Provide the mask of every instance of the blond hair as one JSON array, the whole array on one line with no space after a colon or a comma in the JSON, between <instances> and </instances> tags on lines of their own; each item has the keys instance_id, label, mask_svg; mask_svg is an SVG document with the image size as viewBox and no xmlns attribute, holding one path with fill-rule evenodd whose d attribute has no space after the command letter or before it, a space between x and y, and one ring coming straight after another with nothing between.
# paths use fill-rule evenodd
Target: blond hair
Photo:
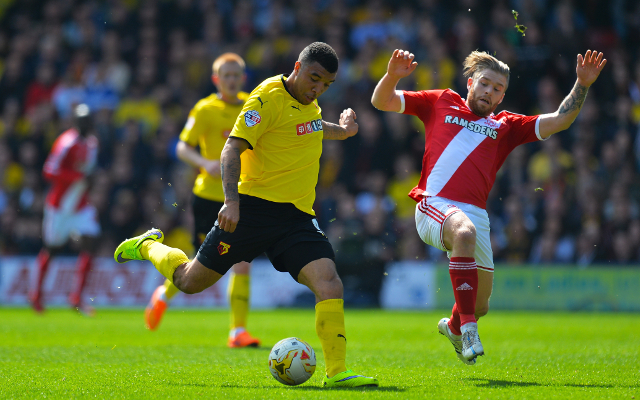
<instances>
[{"instance_id":1,"label":"blond hair","mask_svg":"<svg viewBox=\"0 0 640 400\"><path fill-rule=\"evenodd\" d=\"M486 69L489 69L505 76L507 80L507 87L509 83L510 73L509 66L505 63L485 52L476 51L474 51L466 57L463 63L464 70L463 71L463 75L467 78L471 77L475 79L478 73Z\"/></svg>"},{"instance_id":2,"label":"blond hair","mask_svg":"<svg viewBox=\"0 0 640 400\"><path fill-rule=\"evenodd\" d=\"M229 52L221 55L214 61L212 67L212 71L214 75L218 75L221 66L228 62L234 62L238 64L244 71L245 67L245 63L243 59L238 54Z\"/></svg>"}]
</instances>

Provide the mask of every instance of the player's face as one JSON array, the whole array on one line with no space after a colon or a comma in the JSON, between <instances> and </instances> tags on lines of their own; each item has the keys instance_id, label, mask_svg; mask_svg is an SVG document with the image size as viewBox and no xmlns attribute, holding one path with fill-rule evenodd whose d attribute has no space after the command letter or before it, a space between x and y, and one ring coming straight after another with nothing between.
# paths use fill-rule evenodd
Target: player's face
<instances>
[{"instance_id":1,"label":"player's face","mask_svg":"<svg viewBox=\"0 0 640 400\"><path fill-rule=\"evenodd\" d=\"M493 70L485 69L476 74L474 77L468 79L467 86L469 90L467 100L468 105L473 113L481 117L485 117L491 114L502 101L504 97L507 84L507 78L503 75Z\"/></svg>"},{"instance_id":2,"label":"player's face","mask_svg":"<svg viewBox=\"0 0 640 400\"><path fill-rule=\"evenodd\" d=\"M244 85L246 78L243 68L236 62L230 61L221 65L219 69L218 74L213 76L213 81L218 91L226 97L235 98Z\"/></svg>"},{"instance_id":3,"label":"player's face","mask_svg":"<svg viewBox=\"0 0 640 400\"><path fill-rule=\"evenodd\" d=\"M327 90L335 80L337 73L330 73L317 62L303 64L299 62L296 62L295 70L296 76L293 86L293 95L301 104L306 105L310 104Z\"/></svg>"}]
</instances>

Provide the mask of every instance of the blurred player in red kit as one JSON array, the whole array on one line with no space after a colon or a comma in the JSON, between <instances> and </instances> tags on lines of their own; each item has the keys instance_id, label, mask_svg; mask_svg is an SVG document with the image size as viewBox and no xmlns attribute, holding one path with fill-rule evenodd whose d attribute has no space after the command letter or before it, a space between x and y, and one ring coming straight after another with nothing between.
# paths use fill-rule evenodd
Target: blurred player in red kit
<instances>
[{"instance_id":1,"label":"blurred player in red kit","mask_svg":"<svg viewBox=\"0 0 640 400\"><path fill-rule=\"evenodd\" d=\"M69 296L69 302L73 308L86 315L90 316L94 314L93 308L82 302L81 296L91 265L97 237L101 232L96 210L88 201L88 177L95 168L97 160L98 144L97 138L90 134L93 128L90 110L86 104L80 104L74 108L74 126L64 132L56 139L43 167L43 175L51 184L45 201L43 225L43 239L44 245L37 257L38 272L35 287L30 296L31 304L36 312L44 312L42 286L51 258L72 238L78 238L81 250L78 259L75 287Z\"/></svg>"},{"instance_id":2,"label":"blurred player in red kit","mask_svg":"<svg viewBox=\"0 0 640 400\"><path fill-rule=\"evenodd\" d=\"M494 116L494 111L503 99L509 83L510 71L507 65L485 52L473 51L463 62L468 92L466 100L450 89L439 90L409 91L395 90L399 80L410 75L415 69L414 55L407 51L395 50L388 65L387 73L379 82L372 97L372 104L378 109L417 116L425 125L426 143L420 182L408 195L418 202L415 216L418 233L424 242L448 253L450 260L449 269L455 300L451 318L442 318L437 329L451 341L460 360L466 364L475 364L477 356L485 354L478 333L477 319L487 314L492 290L494 267L486 202L498 171L511 151L519 145L538 140L545 140L553 134L569 128L578 115L587 95L588 89L595 81L606 63L602 54L590 50L583 56L577 55L577 80L569 95L563 100L556 112L537 116L526 116L503 111Z\"/></svg>"}]
</instances>

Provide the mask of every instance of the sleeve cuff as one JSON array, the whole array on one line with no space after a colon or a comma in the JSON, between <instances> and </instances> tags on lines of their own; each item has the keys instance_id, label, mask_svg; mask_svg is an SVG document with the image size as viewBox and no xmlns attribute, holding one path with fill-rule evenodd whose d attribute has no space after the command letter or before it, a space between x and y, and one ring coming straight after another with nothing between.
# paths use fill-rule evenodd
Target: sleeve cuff
<instances>
[{"instance_id":1,"label":"sleeve cuff","mask_svg":"<svg viewBox=\"0 0 640 400\"><path fill-rule=\"evenodd\" d=\"M405 103L404 92L401 90L396 90L396 94L400 97L401 103L401 107L398 113L404 113L405 109Z\"/></svg>"},{"instance_id":2,"label":"sleeve cuff","mask_svg":"<svg viewBox=\"0 0 640 400\"><path fill-rule=\"evenodd\" d=\"M250 150L254 150L254 148L250 141L248 139L241 137L233 135L228 136L233 138L243 140L248 143L249 147Z\"/></svg>"},{"instance_id":3,"label":"sleeve cuff","mask_svg":"<svg viewBox=\"0 0 640 400\"><path fill-rule=\"evenodd\" d=\"M537 120L536 118L535 129L535 133L537 137L540 141L544 141L550 138L548 137L543 139L540 134L539 128L540 120L540 116L538 116Z\"/></svg>"}]
</instances>

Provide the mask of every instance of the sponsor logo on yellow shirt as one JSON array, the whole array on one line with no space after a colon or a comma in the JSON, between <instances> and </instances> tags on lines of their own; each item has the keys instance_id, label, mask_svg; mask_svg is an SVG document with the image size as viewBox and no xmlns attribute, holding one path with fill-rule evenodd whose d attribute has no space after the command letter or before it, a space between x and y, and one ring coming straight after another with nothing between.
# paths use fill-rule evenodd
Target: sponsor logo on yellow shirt
<instances>
[{"instance_id":1,"label":"sponsor logo on yellow shirt","mask_svg":"<svg viewBox=\"0 0 640 400\"><path fill-rule=\"evenodd\" d=\"M244 117L246 126L248 127L252 127L256 125L261 122L261 118L258 112L254 110L250 110L245 113Z\"/></svg>"},{"instance_id":2,"label":"sponsor logo on yellow shirt","mask_svg":"<svg viewBox=\"0 0 640 400\"><path fill-rule=\"evenodd\" d=\"M322 129L322 119L316 119L318 120L309 121L305 123L299 124L296 127L297 135L300 136L312 133L313 132L321 131Z\"/></svg>"}]
</instances>

